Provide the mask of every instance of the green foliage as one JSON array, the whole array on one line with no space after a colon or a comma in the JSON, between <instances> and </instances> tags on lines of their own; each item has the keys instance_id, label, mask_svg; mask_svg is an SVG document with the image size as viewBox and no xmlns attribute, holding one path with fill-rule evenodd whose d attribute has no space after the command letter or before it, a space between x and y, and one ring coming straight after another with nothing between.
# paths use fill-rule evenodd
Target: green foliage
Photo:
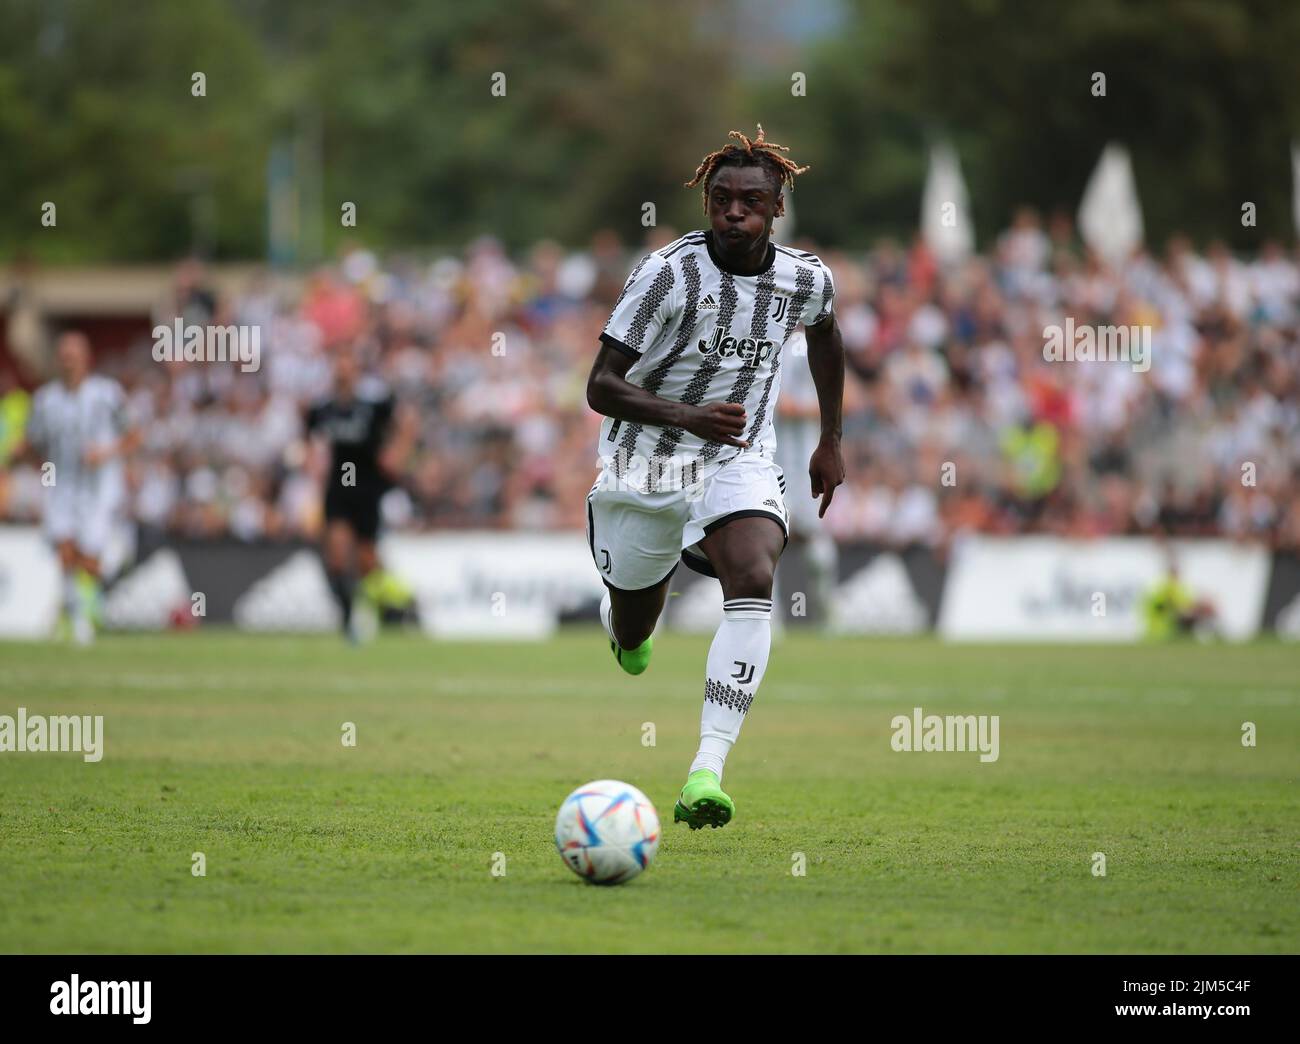
<instances>
[{"instance_id":1,"label":"green foliage","mask_svg":"<svg viewBox=\"0 0 1300 1044\"><path fill-rule=\"evenodd\" d=\"M916 226L927 139L935 134L952 138L961 156L981 243L1006 226L1014 208L1021 202L1073 212L1103 147L1110 140L1126 144L1132 153L1150 243L1158 245L1177 230L1253 248L1267 236L1293 238L1289 144L1300 135L1300 99L1294 90L1293 58L1300 43L1300 7L1286 0L1248 0L1240 3L1092 1L1079 4L1032 3L1026 0L859 0L845 32L819 50L807 99L771 97L800 127L845 188L834 192L821 185L800 202L802 229L820 240L862 246L878 233L906 234ZM1258 204L1258 228L1241 228L1241 203ZM1106 73L1106 96L1092 94L1094 72Z\"/></svg>"},{"instance_id":2,"label":"green foliage","mask_svg":"<svg viewBox=\"0 0 1300 1044\"><path fill-rule=\"evenodd\" d=\"M64 6L7 2L0 18L7 26L0 43L0 191L7 203L0 211L0 250L10 256L27 252L50 260L139 259L175 256L196 245L191 215L196 195L208 194L216 210L200 223L200 234L210 236L220 254L254 255L261 247L262 172L265 162L264 68L256 40L219 0L122 4L107 0L84 0ZM45 229L39 223L41 205L47 199L57 205L58 227ZM206 72L208 98L191 96L191 74Z\"/></svg>"},{"instance_id":3,"label":"green foliage","mask_svg":"<svg viewBox=\"0 0 1300 1044\"><path fill-rule=\"evenodd\" d=\"M929 140L949 136L962 157L982 241L1003 227L1017 202L1073 209L1104 143L1117 139L1131 147L1152 241L1179 229L1249 247L1268 235L1291 237L1289 142L1300 135L1300 104L1291 67L1300 44L1300 7L1285 0L1041 3L997 0L846 0L833 32L795 41L789 23L752 26L753 8L735 2L691 0L442 4L405 0L360 4L343 0L62 0L0 0L0 194L0 260L30 253L50 261L159 259L196 249L227 258L266 255L268 159L277 146L295 155L304 250L328 252L353 234L383 248L454 246L487 232L518 248L544 237L577 244L603 226L637 242L643 202L655 202L661 227L699 226L698 199L682 188L702 154L724 142L727 130L760 122L812 169L796 199L800 230L829 245L864 246L881 233L906 237L914 229ZM46 199L58 204L58 230L40 227L40 206ZM1259 228L1242 229L1239 209L1246 200L1258 204ZM358 229L340 227L339 205L357 203ZM790 73L807 74L808 97L791 97ZM195 71L207 76L207 97L190 95ZM1091 94L1092 74L1107 74L1106 98ZM506 97L490 93L495 73L505 74Z\"/></svg>"},{"instance_id":4,"label":"green foliage","mask_svg":"<svg viewBox=\"0 0 1300 1044\"><path fill-rule=\"evenodd\" d=\"M0 215L0 257L30 252L46 260L133 260L174 256L196 246L228 258L265 252L267 159L276 141L297 149L303 129L321 126L322 189L304 221L315 222L326 250L354 232L339 226L339 205L357 203L359 235L387 247L453 244L489 232L517 248L545 236L574 242L607 225L629 240L641 238L641 202L659 202L661 222L688 215L690 199L679 187L718 136L697 96L701 74L726 83L725 64L689 33L692 5L685 0L646 5L591 5L569 0L520 5L498 0L469 4L304 2L262 3L253 0L119 3L95 0L48 7L4 0L7 31L0 48L0 188L9 204ZM38 218L44 200L58 204L58 230L41 229ZM207 76L207 97L191 97L191 74ZM506 97L492 97L492 76L505 73ZM665 23L687 28L666 34Z\"/></svg>"}]
</instances>

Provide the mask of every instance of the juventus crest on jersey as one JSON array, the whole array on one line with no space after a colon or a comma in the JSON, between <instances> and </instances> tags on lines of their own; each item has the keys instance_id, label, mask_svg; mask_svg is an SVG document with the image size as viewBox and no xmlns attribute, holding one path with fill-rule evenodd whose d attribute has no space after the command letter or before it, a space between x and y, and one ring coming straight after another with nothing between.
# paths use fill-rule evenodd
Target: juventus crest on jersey
<instances>
[{"instance_id":1,"label":"juventus crest on jersey","mask_svg":"<svg viewBox=\"0 0 1300 1044\"><path fill-rule=\"evenodd\" d=\"M679 489L703 479L741 452L757 452L770 459L775 449L773 418L779 390L783 348L799 324L814 325L831 313L834 288L830 271L816 256L771 243L764 269L750 276L734 273L714 250L710 231L696 231L641 259L632 272L601 335L601 340L635 359L625 379L661 397L694 405L725 401L745 405L747 451L703 439L681 428L634 423L606 417L601 429L598 452L605 472L627 487L654 493Z\"/></svg>"}]
</instances>

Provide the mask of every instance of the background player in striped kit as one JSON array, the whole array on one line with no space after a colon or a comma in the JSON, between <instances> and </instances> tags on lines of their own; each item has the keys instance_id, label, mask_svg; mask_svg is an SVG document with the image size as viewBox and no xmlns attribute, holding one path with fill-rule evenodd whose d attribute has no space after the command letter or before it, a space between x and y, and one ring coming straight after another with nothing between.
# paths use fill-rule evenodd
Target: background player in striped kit
<instances>
[{"instance_id":1,"label":"background player in striped kit","mask_svg":"<svg viewBox=\"0 0 1300 1044\"><path fill-rule=\"evenodd\" d=\"M725 612L707 659L700 746L673 814L692 828L726 825L734 813L734 801L720 788L724 764L765 673L770 647L773 573L788 537L784 476L776 462L774 425L783 349L800 323L804 325L821 418L821 435L808 463L811 489L823 515L844 475L840 445L844 352L833 310L832 275L817 257L772 243L772 222L784 212L783 188L804 170L783 155L787 148L765 140L761 126L755 140L732 130L735 141L705 157L687 187L701 184L710 229L697 231L640 260L609 318L588 384L588 403L604 417L599 440L600 474L588 497L588 536L594 560L608 589L600 610L616 659L628 673L639 674L648 666L655 628L678 560L721 580Z\"/></svg>"},{"instance_id":2,"label":"background player in striped kit","mask_svg":"<svg viewBox=\"0 0 1300 1044\"><path fill-rule=\"evenodd\" d=\"M91 347L84 333L69 330L60 336L55 350L59 377L40 388L35 395L26 433L27 442L45 457L48 478L44 516L45 534L56 547L63 574L63 607L75 640L84 645L93 639L101 598L101 559L113 527L123 507L126 495L123 458L138 445L141 434L128 423L124 393L117 381L91 372Z\"/></svg>"}]
</instances>

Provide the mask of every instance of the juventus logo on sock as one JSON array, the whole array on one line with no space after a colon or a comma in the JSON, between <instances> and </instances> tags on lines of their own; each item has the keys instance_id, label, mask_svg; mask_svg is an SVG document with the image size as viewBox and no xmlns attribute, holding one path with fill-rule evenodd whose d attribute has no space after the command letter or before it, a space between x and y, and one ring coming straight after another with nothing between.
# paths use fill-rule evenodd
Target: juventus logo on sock
<instances>
[{"instance_id":1,"label":"juventus logo on sock","mask_svg":"<svg viewBox=\"0 0 1300 1044\"><path fill-rule=\"evenodd\" d=\"M725 599L723 618L714 637L706 664L704 702L701 715L701 740L699 752L691 769L710 768L719 774L763 681L770 649L772 600L765 597L739 597Z\"/></svg>"}]
</instances>

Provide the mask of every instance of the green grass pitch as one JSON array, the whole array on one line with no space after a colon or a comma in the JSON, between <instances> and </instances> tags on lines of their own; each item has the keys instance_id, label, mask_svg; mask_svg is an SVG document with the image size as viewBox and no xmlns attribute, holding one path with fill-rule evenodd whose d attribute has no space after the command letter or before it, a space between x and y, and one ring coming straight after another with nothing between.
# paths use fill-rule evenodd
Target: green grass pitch
<instances>
[{"instance_id":1,"label":"green grass pitch","mask_svg":"<svg viewBox=\"0 0 1300 1044\"><path fill-rule=\"evenodd\" d=\"M1277 644L1138 647L946 646L933 640L780 639L726 775L738 816L725 830L691 832L669 819L696 744L707 638L663 635L645 676L623 676L596 631L576 631L544 644L441 644L401 635L355 650L332 638L245 637L231 633L108 637L87 651L53 644L0 644L0 714L104 714L104 760L87 765L78 754L0 753L0 952L668 951L703 952L1297 952L1300 942L1300 649ZM555 809L572 787L607 776L639 785L659 809L664 839L651 869L625 887L591 888L565 869L551 842ZM926 712L1000 715L1000 760L982 765L974 753L895 753L889 720L918 706ZM343 722L356 723L357 747L342 746ZM1256 723L1257 747L1242 746L1245 721ZM205 854L206 877L191 874L193 852ZM1093 876L1095 852L1105 853L1106 876ZM505 875L492 875L494 852L505 855ZM802 852L807 874L791 873Z\"/></svg>"}]
</instances>

